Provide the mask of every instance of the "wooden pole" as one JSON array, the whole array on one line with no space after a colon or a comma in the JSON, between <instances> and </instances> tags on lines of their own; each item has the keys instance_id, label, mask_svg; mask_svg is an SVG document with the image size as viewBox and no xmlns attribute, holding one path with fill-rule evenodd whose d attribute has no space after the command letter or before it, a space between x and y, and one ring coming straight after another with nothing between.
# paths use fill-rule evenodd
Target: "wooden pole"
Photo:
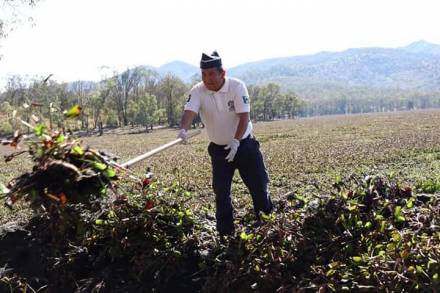
<instances>
[{"instance_id":1,"label":"wooden pole","mask_svg":"<svg viewBox=\"0 0 440 293\"><path fill-rule=\"evenodd\" d=\"M166 144L152 150L146 153L132 159L124 163L120 164L121 167L126 168L130 167L136 163L154 155L175 145L182 142L182 141L181 137L177 139L172 141ZM201 129L193 131L194 132L188 133L188 139L197 135L201 133Z\"/></svg>"}]
</instances>

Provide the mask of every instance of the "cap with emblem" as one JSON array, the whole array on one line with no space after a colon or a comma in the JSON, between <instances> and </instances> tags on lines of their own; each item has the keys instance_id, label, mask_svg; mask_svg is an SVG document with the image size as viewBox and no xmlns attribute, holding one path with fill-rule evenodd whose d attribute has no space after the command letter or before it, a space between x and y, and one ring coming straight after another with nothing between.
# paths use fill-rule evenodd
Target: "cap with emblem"
<instances>
[{"instance_id":1,"label":"cap with emblem","mask_svg":"<svg viewBox=\"0 0 440 293\"><path fill-rule=\"evenodd\" d=\"M201 60L200 63L200 67L201 69L205 69L217 67L221 67L222 66L222 62L220 57L217 51L215 51L210 55L203 53L202 54Z\"/></svg>"}]
</instances>

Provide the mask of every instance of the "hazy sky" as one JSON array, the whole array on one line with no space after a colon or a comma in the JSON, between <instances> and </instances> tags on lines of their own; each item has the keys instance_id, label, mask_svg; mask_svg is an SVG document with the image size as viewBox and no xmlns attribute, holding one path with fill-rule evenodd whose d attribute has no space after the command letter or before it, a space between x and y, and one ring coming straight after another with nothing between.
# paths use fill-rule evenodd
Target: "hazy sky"
<instances>
[{"instance_id":1,"label":"hazy sky","mask_svg":"<svg viewBox=\"0 0 440 293\"><path fill-rule=\"evenodd\" d=\"M22 25L1 42L0 53L4 56L0 63L0 87L9 74L47 75L53 73L53 79L60 81L83 79L97 80L105 74L100 66L107 66L111 69L122 70L128 67L147 64L157 66L179 59L197 66L202 52L210 52L217 48L226 68L252 61L275 57L311 54L321 51L340 51L353 47L399 47L421 39L440 44L440 19L439 15L440 1L435 0L223 0L43 0L31 12L36 26Z\"/></svg>"}]
</instances>

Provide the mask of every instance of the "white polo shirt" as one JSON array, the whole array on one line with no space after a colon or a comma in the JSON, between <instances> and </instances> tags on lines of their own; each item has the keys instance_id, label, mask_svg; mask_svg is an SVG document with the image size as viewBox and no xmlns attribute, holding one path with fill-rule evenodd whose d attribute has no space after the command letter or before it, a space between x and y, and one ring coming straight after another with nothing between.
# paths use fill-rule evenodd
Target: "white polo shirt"
<instances>
[{"instance_id":1,"label":"white polo shirt","mask_svg":"<svg viewBox=\"0 0 440 293\"><path fill-rule=\"evenodd\" d=\"M234 78L225 77L225 82L221 89L216 92L207 89L201 81L193 87L190 92L189 97L185 105L184 109L189 110L196 113L200 113L200 117L206 128L209 139L212 142L219 145L226 145L234 138L239 122L239 118L238 113L243 113L250 112L249 94L245 85L242 81ZM242 138L247 137L252 131L252 124L250 120L248 126Z\"/></svg>"}]
</instances>

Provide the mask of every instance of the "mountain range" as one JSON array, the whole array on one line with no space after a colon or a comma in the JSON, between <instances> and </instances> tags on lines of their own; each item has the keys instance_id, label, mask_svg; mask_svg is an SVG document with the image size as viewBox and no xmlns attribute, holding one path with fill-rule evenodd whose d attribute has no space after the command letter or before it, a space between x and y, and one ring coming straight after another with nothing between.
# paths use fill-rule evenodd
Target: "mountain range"
<instances>
[{"instance_id":1,"label":"mountain range","mask_svg":"<svg viewBox=\"0 0 440 293\"><path fill-rule=\"evenodd\" d=\"M354 90L373 93L414 91L421 92L435 92L440 91L440 45L431 43L421 40L400 48L354 48L339 52L321 52L316 54L269 59L244 64L227 69L227 74L244 80L247 84L259 85L274 82L280 84L283 89L292 91L304 99L326 99L331 98L337 93L347 95ZM159 73L164 74L171 72L186 82L189 82L199 75L199 68L190 64L180 61L174 61L156 69Z\"/></svg>"}]
</instances>

